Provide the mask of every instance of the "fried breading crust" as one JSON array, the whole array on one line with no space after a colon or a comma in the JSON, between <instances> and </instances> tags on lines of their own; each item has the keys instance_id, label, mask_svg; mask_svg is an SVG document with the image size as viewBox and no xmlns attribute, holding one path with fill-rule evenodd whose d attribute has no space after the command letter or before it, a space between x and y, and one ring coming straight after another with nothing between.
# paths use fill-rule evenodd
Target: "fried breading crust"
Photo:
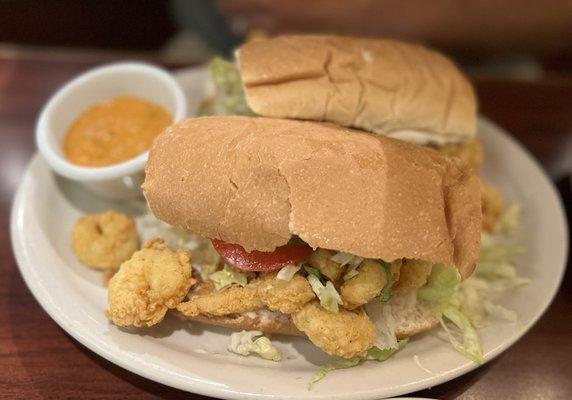
<instances>
[{"instance_id":1,"label":"fried breading crust","mask_svg":"<svg viewBox=\"0 0 572 400\"><path fill-rule=\"evenodd\" d=\"M76 255L81 262L90 267L97 269L118 269L120 265L131 257L138 247L139 240L133 219L123 214L111 210L104 213L86 215L78 220L74 226L72 233L72 247Z\"/></svg>"},{"instance_id":2,"label":"fried breading crust","mask_svg":"<svg viewBox=\"0 0 572 400\"><path fill-rule=\"evenodd\" d=\"M258 293L258 280L248 283L245 287L234 286L218 291L212 291L208 293L192 296L189 301L182 303L177 306L177 310L186 316L193 317L201 314L206 315L220 316L224 315L242 313L259 310L265 306Z\"/></svg>"},{"instance_id":3,"label":"fried breading crust","mask_svg":"<svg viewBox=\"0 0 572 400\"><path fill-rule=\"evenodd\" d=\"M259 287L259 294L262 301L271 311L279 311L286 314L290 314L300 310L303 305L316 297L307 279L297 273L290 281L281 280L276 277L276 273L270 273L262 276Z\"/></svg>"},{"instance_id":4,"label":"fried breading crust","mask_svg":"<svg viewBox=\"0 0 572 400\"><path fill-rule=\"evenodd\" d=\"M451 157L456 157L461 159L472 165L474 168L478 168L483 163L484 157L483 150L483 146L481 140L476 137L474 140L468 143L459 143L447 144L440 148L437 149L445 155Z\"/></svg>"},{"instance_id":5,"label":"fried breading crust","mask_svg":"<svg viewBox=\"0 0 572 400\"><path fill-rule=\"evenodd\" d=\"M493 187L483 182L482 181L481 192L482 210L483 216L482 221L483 229L487 231L492 231L497 221L500 217L505 207L504 201L500 193Z\"/></svg>"},{"instance_id":6,"label":"fried breading crust","mask_svg":"<svg viewBox=\"0 0 572 400\"><path fill-rule=\"evenodd\" d=\"M161 321L164 317L168 309L175 308L184 298L195 281L192 276L189 253L182 250L175 252L169 249L164 243L162 239L157 238L149 241L127 261L123 263L118 271L109 282L108 304L109 308L106 312L106 316L115 324L119 326L151 326Z\"/></svg>"},{"instance_id":7,"label":"fried breading crust","mask_svg":"<svg viewBox=\"0 0 572 400\"><path fill-rule=\"evenodd\" d=\"M387 276L382 266L377 261L373 260L367 259L358 267L358 274L354 277L348 280L342 285L340 290L341 296L344 302L343 306L347 309L354 309L362 305L367 303L372 299L379 294L387 282Z\"/></svg>"},{"instance_id":8,"label":"fried breading crust","mask_svg":"<svg viewBox=\"0 0 572 400\"><path fill-rule=\"evenodd\" d=\"M412 292L425 284L432 269L432 264L430 263L418 260L405 260L401 266L399 279L393 285L391 290L392 294L399 294Z\"/></svg>"},{"instance_id":9,"label":"fried breading crust","mask_svg":"<svg viewBox=\"0 0 572 400\"><path fill-rule=\"evenodd\" d=\"M317 268L325 276L334 283L337 283L345 269L339 264L331 260L331 258L334 254L334 252L329 250L322 249L318 249L312 253L309 263L312 267Z\"/></svg>"},{"instance_id":10,"label":"fried breading crust","mask_svg":"<svg viewBox=\"0 0 572 400\"><path fill-rule=\"evenodd\" d=\"M351 311L340 309L338 313L332 313L326 310L316 301L309 302L299 311L291 315L292 319L297 328L304 332L314 344L329 354L347 358L360 357L365 355L368 349L373 346L374 338L374 326L362 309Z\"/></svg>"}]
</instances>

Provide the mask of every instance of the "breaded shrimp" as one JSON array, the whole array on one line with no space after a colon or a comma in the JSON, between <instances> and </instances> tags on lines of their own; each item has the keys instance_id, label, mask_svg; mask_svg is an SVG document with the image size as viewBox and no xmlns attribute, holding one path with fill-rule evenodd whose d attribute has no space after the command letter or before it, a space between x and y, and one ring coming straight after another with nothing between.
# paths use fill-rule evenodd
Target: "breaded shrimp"
<instances>
[{"instance_id":1,"label":"breaded shrimp","mask_svg":"<svg viewBox=\"0 0 572 400\"><path fill-rule=\"evenodd\" d=\"M175 252L166 247L162 239L156 238L144 244L143 248L135 253L132 258L122 264L119 271L110 279L108 298L109 308L106 312L106 316L115 324L121 326L153 326L163 319L168 309L175 308L185 297L195 281L192 276L189 253L182 250Z\"/></svg>"},{"instance_id":2,"label":"breaded shrimp","mask_svg":"<svg viewBox=\"0 0 572 400\"><path fill-rule=\"evenodd\" d=\"M341 287L340 292L343 302L344 308L351 310L367 303L380 294L382 289L387 283L387 274L380 262L370 259L365 259L358 268L358 274L345 282ZM395 280L399 279L401 260L397 260L391 263L390 272Z\"/></svg>"},{"instance_id":3,"label":"breaded shrimp","mask_svg":"<svg viewBox=\"0 0 572 400\"><path fill-rule=\"evenodd\" d=\"M318 249L312 253L309 263L312 267L317 268L325 276L335 284L340 278L345 268L339 264L331 260L334 253L333 251L322 249Z\"/></svg>"},{"instance_id":4,"label":"breaded shrimp","mask_svg":"<svg viewBox=\"0 0 572 400\"><path fill-rule=\"evenodd\" d=\"M207 293L196 294L191 297L189 301L180 304L176 309L186 316L191 317L202 315L220 316L259 310L264 307L264 305L258 293L258 281L253 281L244 287L238 286L232 286L228 288L217 291L212 290Z\"/></svg>"},{"instance_id":5,"label":"breaded shrimp","mask_svg":"<svg viewBox=\"0 0 572 400\"><path fill-rule=\"evenodd\" d=\"M374 260L366 259L362 263L358 269L358 274L345 282L341 287L340 292L345 308L349 309L353 309L367 303L372 299L379 294L387 282L387 278L386 273L380 263Z\"/></svg>"},{"instance_id":6,"label":"breaded shrimp","mask_svg":"<svg viewBox=\"0 0 572 400\"><path fill-rule=\"evenodd\" d=\"M443 154L450 157L456 157L461 159L465 161L471 165L475 168L478 168L483 162L484 157L483 152L483 146L481 140L477 138L468 143L457 143L447 144L442 147L438 150Z\"/></svg>"},{"instance_id":7,"label":"breaded shrimp","mask_svg":"<svg viewBox=\"0 0 572 400\"><path fill-rule=\"evenodd\" d=\"M432 264L424 261L408 259L404 261L401 267L399 279L394 284L391 290L392 294L409 293L425 285L432 269Z\"/></svg>"},{"instance_id":8,"label":"breaded shrimp","mask_svg":"<svg viewBox=\"0 0 572 400\"><path fill-rule=\"evenodd\" d=\"M482 182L481 190L482 212L482 225L484 230L488 231L492 231L497 221L501 215L505 207L504 201L500 193L494 188L486 183Z\"/></svg>"},{"instance_id":9,"label":"breaded shrimp","mask_svg":"<svg viewBox=\"0 0 572 400\"><path fill-rule=\"evenodd\" d=\"M316 301L309 302L298 312L292 314L292 319L297 328L305 333L312 342L327 353L345 358L350 358L364 356L369 348L373 347L374 337L374 326L362 309L351 311L340 309L338 313L332 313L326 310Z\"/></svg>"},{"instance_id":10,"label":"breaded shrimp","mask_svg":"<svg viewBox=\"0 0 572 400\"><path fill-rule=\"evenodd\" d=\"M98 269L118 269L121 264L130 258L137 249L139 240L133 219L124 215L111 210L104 213L87 215L79 219L74 226L72 234L72 247L76 255L80 261L90 267Z\"/></svg>"},{"instance_id":11,"label":"breaded shrimp","mask_svg":"<svg viewBox=\"0 0 572 400\"><path fill-rule=\"evenodd\" d=\"M286 314L290 314L299 310L306 303L315 298L315 295L307 279L298 274L294 275L290 281L282 280L277 278L275 273L269 273L262 276L259 286L259 295L263 303L272 311L279 311Z\"/></svg>"}]
</instances>

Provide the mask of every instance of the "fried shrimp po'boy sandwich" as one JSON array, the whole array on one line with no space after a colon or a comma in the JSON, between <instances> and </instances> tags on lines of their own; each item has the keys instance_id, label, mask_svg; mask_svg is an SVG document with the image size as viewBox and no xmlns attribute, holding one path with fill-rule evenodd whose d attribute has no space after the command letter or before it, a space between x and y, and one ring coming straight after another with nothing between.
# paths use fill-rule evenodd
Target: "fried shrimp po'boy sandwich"
<instances>
[{"instance_id":1,"label":"fried shrimp po'boy sandwich","mask_svg":"<svg viewBox=\"0 0 572 400\"><path fill-rule=\"evenodd\" d=\"M236 50L234 63L215 58L211 66L211 72L216 91L205 112L209 114L246 115L331 122L337 124L432 147L447 155L462 158L477 169L483 162L483 149L477 134L477 100L472 85L452 61L441 54L421 46L385 39L371 39L316 35L312 36L284 36L247 42ZM483 184L483 228L490 231L504 209L503 199L496 190Z\"/></svg>"},{"instance_id":2,"label":"fried shrimp po'boy sandwich","mask_svg":"<svg viewBox=\"0 0 572 400\"><path fill-rule=\"evenodd\" d=\"M194 282L187 296L175 307L179 314L189 319L232 328L308 336L314 344L329 354L347 358L364 357L373 348L394 348L398 338L408 337L436 326L440 317L431 301L442 297L444 271L449 271L455 279L465 279L473 272L478 258L481 227L480 182L472 167L462 160L446 157L434 150L405 142L334 125L314 122L239 116L190 118L172 126L157 138L151 150L146 168L144 191L150 209L158 219L203 237L207 247L192 254Z\"/></svg>"}]
</instances>

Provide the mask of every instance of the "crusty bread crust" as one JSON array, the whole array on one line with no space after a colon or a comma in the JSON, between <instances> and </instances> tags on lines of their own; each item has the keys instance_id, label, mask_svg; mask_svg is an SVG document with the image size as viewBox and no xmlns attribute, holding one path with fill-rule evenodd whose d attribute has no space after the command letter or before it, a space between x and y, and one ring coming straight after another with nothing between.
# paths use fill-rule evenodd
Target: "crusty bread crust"
<instances>
[{"instance_id":1,"label":"crusty bread crust","mask_svg":"<svg viewBox=\"0 0 572 400\"><path fill-rule=\"evenodd\" d=\"M369 39L322 35L293 35L248 42L237 50L236 55L241 72L248 104L254 112L262 116L334 122L341 125L355 127L381 134L386 134L400 130L418 130L461 141L469 141L476 135L476 98L472 86L451 60L440 54L424 47L386 39Z\"/></svg>"},{"instance_id":2,"label":"crusty bread crust","mask_svg":"<svg viewBox=\"0 0 572 400\"><path fill-rule=\"evenodd\" d=\"M455 159L446 158L434 150L333 125L291 120L226 116L188 119L170 127L154 141L147 164L144 190L150 209L159 219L203 236L240 244L248 250L270 251L288 242L292 235L297 235L311 246L342 251L368 258L378 258L389 261L401 258L419 259L458 267L463 278L471 274L477 261L480 241L481 212L479 179L471 167Z\"/></svg>"}]
</instances>

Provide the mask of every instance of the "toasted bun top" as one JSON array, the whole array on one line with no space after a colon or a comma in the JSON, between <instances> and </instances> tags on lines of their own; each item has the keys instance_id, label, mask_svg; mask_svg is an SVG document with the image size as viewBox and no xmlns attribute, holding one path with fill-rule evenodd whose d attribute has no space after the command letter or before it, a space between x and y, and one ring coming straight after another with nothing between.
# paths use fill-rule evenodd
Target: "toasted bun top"
<instances>
[{"instance_id":1,"label":"toasted bun top","mask_svg":"<svg viewBox=\"0 0 572 400\"><path fill-rule=\"evenodd\" d=\"M236 54L245 88L247 102L254 112L262 116L334 122L346 126L355 127L380 134L414 139L425 133L439 143L450 141L468 141L476 135L476 98L471 84L448 58L424 47L391 40L357 38L334 36L305 36L295 35L248 42L238 49Z\"/></svg>"},{"instance_id":2,"label":"toasted bun top","mask_svg":"<svg viewBox=\"0 0 572 400\"><path fill-rule=\"evenodd\" d=\"M447 158L428 148L332 125L291 120L226 116L188 119L171 126L154 141L146 168L144 192L153 213L160 219L203 236L240 244L247 250L270 251L288 242L292 235L297 235L311 246L342 251L369 258L379 258L389 261L402 257L457 265L463 276L470 276L478 256L481 224L480 183L474 171L466 163Z\"/></svg>"}]
</instances>

